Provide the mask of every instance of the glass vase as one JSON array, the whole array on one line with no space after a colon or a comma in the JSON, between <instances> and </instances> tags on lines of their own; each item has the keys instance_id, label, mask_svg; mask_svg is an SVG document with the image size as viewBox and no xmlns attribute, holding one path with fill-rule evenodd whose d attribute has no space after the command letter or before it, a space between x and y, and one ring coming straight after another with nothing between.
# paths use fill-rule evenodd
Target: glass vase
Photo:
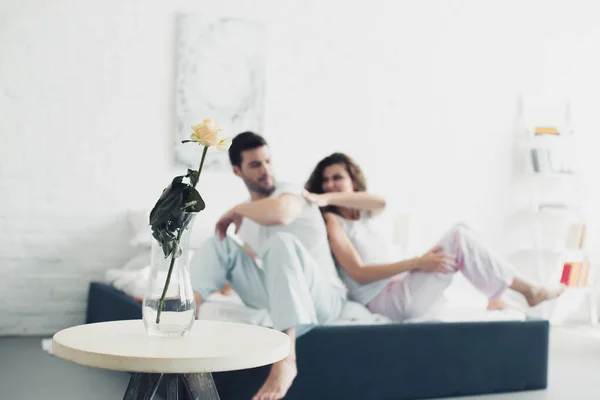
<instances>
[{"instance_id":1,"label":"glass vase","mask_svg":"<svg viewBox=\"0 0 600 400\"><path fill-rule=\"evenodd\" d=\"M154 240L152 242L150 274L142 307L142 316L147 334L151 336L168 337L178 337L183 336L190 332L195 321L196 311L195 299L192 287L189 269L190 255L189 246L191 234L195 214L191 214L189 223L180 236L178 244L173 252L166 257L162 248L158 241ZM178 255L173 260L173 254Z\"/></svg>"}]
</instances>

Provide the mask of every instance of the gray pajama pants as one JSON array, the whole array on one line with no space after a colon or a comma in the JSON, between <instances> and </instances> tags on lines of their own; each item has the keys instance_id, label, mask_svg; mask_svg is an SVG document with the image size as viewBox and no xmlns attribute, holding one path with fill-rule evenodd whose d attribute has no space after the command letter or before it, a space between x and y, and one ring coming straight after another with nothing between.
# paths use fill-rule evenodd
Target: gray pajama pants
<instances>
[{"instance_id":1,"label":"gray pajama pants","mask_svg":"<svg viewBox=\"0 0 600 400\"><path fill-rule=\"evenodd\" d=\"M276 330L283 330L300 325L324 324L338 319L345 301L345 290L327 281L318 264L294 235L287 233L274 233L257 253L262 262L262 269L258 267L245 250L229 237L222 240L216 236L206 242L195 253L190 264L192 285L204 300L213 292L221 289L227 280L249 308L268 309Z\"/></svg>"}]
</instances>

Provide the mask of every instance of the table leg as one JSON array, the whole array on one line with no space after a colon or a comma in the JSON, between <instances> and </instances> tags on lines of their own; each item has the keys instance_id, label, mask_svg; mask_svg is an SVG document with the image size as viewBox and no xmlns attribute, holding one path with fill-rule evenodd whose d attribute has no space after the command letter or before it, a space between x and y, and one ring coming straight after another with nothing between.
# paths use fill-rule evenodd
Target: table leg
<instances>
[{"instance_id":1,"label":"table leg","mask_svg":"<svg viewBox=\"0 0 600 400\"><path fill-rule=\"evenodd\" d=\"M138 373L134 373L131 378L125 394L123 400L151 400L156 392L163 374Z\"/></svg>"},{"instance_id":2,"label":"table leg","mask_svg":"<svg viewBox=\"0 0 600 400\"><path fill-rule=\"evenodd\" d=\"M211 374L209 373L195 373L193 374L186 374L180 375L184 382L188 392L188 395L194 400L220 400L218 393Z\"/></svg>"},{"instance_id":3,"label":"table leg","mask_svg":"<svg viewBox=\"0 0 600 400\"><path fill-rule=\"evenodd\" d=\"M178 397L179 383L179 375L177 374L165 374L164 378L166 379L167 393L167 399L165 400L178 400L179 396Z\"/></svg>"}]
</instances>

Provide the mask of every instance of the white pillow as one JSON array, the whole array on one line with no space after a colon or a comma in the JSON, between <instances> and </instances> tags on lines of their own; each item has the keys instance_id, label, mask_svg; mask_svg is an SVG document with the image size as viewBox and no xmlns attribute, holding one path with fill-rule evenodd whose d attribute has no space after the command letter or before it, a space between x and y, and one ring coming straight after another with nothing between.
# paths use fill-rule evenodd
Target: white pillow
<instances>
[{"instance_id":1,"label":"white pillow","mask_svg":"<svg viewBox=\"0 0 600 400\"><path fill-rule=\"evenodd\" d=\"M127 213L127 217L129 221L131 227L134 234L130 242L131 245L137 247L137 246L147 248L151 246L152 237L151 232L148 221L149 221L149 210L136 210L130 209Z\"/></svg>"}]
</instances>

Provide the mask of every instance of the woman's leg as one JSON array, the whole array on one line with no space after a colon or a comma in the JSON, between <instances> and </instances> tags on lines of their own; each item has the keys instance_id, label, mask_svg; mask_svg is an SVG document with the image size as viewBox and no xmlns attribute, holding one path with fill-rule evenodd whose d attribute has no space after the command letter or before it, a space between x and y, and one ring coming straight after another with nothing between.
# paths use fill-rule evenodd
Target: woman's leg
<instances>
[{"instance_id":1,"label":"woman's leg","mask_svg":"<svg viewBox=\"0 0 600 400\"><path fill-rule=\"evenodd\" d=\"M454 272L444 273L433 273L416 270L404 274L391 281L379 295L372 301L368 304L368 308L375 313L386 316L396 321L402 321L406 319L422 316L430 310L440 299L443 293L452 281Z\"/></svg>"},{"instance_id":2,"label":"woman's leg","mask_svg":"<svg viewBox=\"0 0 600 400\"><path fill-rule=\"evenodd\" d=\"M493 302L498 300L508 287L524 295L529 305L534 306L546 300L558 297L562 293L563 287L553 288L540 287L517 276L509 262L493 252L476 238L473 232L464 226L455 226L437 243L443 247L445 253L456 255L456 268L449 267L449 273L430 273L417 270L409 272L390 282L386 287L368 306L371 311L384 315L395 320L400 320L425 314L439 299L452 280L454 272L461 271L469 281Z\"/></svg>"},{"instance_id":3,"label":"woman's leg","mask_svg":"<svg viewBox=\"0 0 600 400\"><path fill-rule=\"evenodd\" d=\"M508 287L522 294L529 305L533 307L544 301L558 297L562 293L563 287L549 288L540 286L521 277L517 276L511 264L500 255L496 254L481 242L471 230L463 226L456 226L445 235L440 242L446 252L455 254L457 267L473 285L486 295L492 303L499 299Z\"/></svg>"},{"instance_id":4,"label":"woman's leg","mask_svg":"<svg viewBox=\"0 0 600 400\"><path fill-rule=\"evenodd\" d=\"M461 271L471 283L484 293L490 299L498 298L511 284L514 279L514 273L511 267L497 256L491 254L487 248L472 238L464 226L456 226L448 231L437 244L442 247L444 253L455 255L456 267L448 267L449 273L433 273L416 270L406 274L399 279L390 283L382 293L369 304L369 308L373 311L396 320L400 320L425 314L438 300L444 291L451 283L454 273Z\"/></svg>"},{"instance_id":5,"label":"woman's leg","mask_svg":"<svg viewBox=\"0 0 600 400\"><path fill-rule=\"evenodd\" d=\"M517 276L513 281L510 288L522 294L525 298L529 306L533 307L545 301L557 298L564 292L565 286L559 285L552 287L546 287L537 285Z\"/></svg>"}]
</instances>

